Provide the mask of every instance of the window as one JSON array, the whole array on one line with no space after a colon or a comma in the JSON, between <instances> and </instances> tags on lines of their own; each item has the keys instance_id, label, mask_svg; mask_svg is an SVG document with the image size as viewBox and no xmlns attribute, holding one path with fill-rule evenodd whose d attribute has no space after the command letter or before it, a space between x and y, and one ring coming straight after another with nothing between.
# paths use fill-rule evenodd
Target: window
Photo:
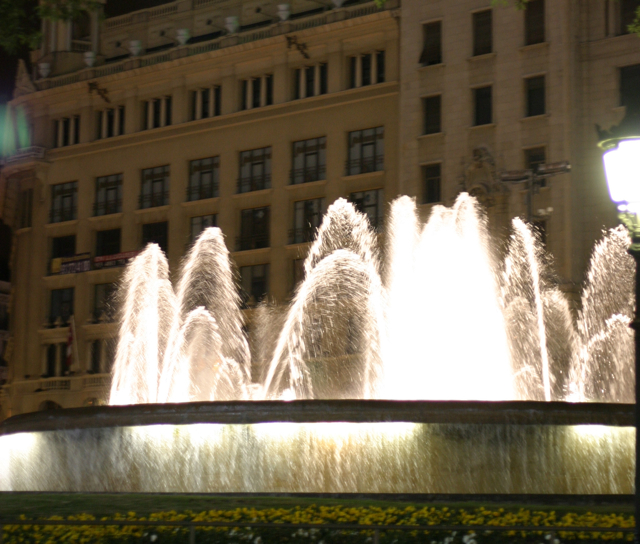
<instances>
[{"instance_id":1,"label":"window","mask_svg":"<svg viewBox=\"0 0 640 544\"><path fill-rule=\"evenodd\" d=\"M71 316L74 312L73 310L74 288L66 288L64 289L56 289L51 291L50 308L50 323L53 325L59 323L63 325L67 325Z\"/></svg>"},{"instance_id":2,"label":"window","mask_svg":"<svg viewBox=\"0 0 640 544\"><path fill-rule=\"evenodd\" d=\"M620 68L620 105L629 108L636 108L640 107L640 64Z\"/></svg>"},{"instance_id":3,"label":"window","mask_svg":"<svg viewBox=\"0 0 640 544\"><path fill-rule=\"evenodd\" d=\"M524 11L525 21L525 44L530 45L545 42L545 7L544 0L529 0Z\"/></svg>"},{"instance_id":4,"label":"window","mask_svg":"<svg viewBox=\"0 0 640 544\"><path fill-rule=\"evenodd\" d=\"M219 156L191 161L189 169L190 174L187 198L188 201L193 201L217 197L219 196Z\"/></svg>"},{"instance_id":5,"label":"window","mask_svg":"<svg viewBox=\"0 0 640 544\"><path fill-rule=\"evenodd\" d=\"M375 229L379 229L382 224L383 212L383 207L384 203L383 198L383 189L375 189L371 190L351 193L349 196L349 201L353 203L358 211L366 215L371 226Z\"/></svg>"},{"instance_id":6,"label":"window","mask_svg":"<svg viewBox=\"0 0 640 544\"><path fill-rule=\"evenodd\" d=\"M190 241L191 243L195 242L198 237L206 228L213 227L217 226L217 214L210 214L208 215L198 216L190 218Z\"/></svg>"},{"instance_id":7,"label":"window","mask_svg":"<svg viewBox=\"0 0 640 544\"><path fill-rule=\"evenodd\" d=\"M346 175L353 175L383 170L384 156L384 127L377 127L368 129L350 132L348 136L348 158L346 171Z\"/></svg>"},{"instance_id":8,"label":"window","mask_svg":"<svg viewBox=\"0 0 640 544\"><path fill-rule=\"evenodd\" d=\"M528 78L525 80L526 92L526 114L528 117L542 115L545 113L545 76L539 76L537 77Z\"/></svg>"},{"instance_id":9,"label":"window","mask_svg":"<svg viewBox=\"0 0 640 544\"><path fill-rule=\"evenodd\" d=\"M268 294L269 287L268 283L269 275L269 264L259 264L261 265L246 266L240 267L241 287L241 297L244 307L248 307L253 306L263 300Z\"/></svg>"},{"instance_id":10,"label":"window","mask_svg":"<svg viewBox=\"0 0 640 544\"><path fill-rule=\"evenodd\" d=\"M423 48L419 62L424 66L433 65L442 63L442 21L438 21L423 25Z\"/></svg>"},{"instance_id":11,"label":"window","mask_svg":"<svg viewBox=\"0 0 640 544\"><path fill-rule=\"evenodd\" d=\"M121 239L121 229L110 229L112 230L98 231L96 233L96 257L115 255L120 253Z\"/></svg>"},{"instance_id":12,"label":"window","mask_svg":"<svg viewBox=\"0 0 640 544\"><path fill-rule=\"evenodd\" d=\"M77 219L77 182L70 182L66 183L58 184L52 186L52 199L50 213L50 222L54 223L73 220Z\"/></svg>"},{"instance_id":13,"label":"window","mask_svg":"<svg viewBox=\"0 0 640 544\"><path fill-rule=\"evenodd\" d=\"M99 216L112 214L122 212L122 185L123 177L121 173L113 175L96 178L96 199L94 205L94 216Z\"/></svg>"},{"instance_id":14,"label":"window","mask_svg":"<svg viewBox=\"0 0 640 544\"><path fill-rule=\"evenodd\" d=\"M142 183L140 199L140 209L144 209L161 206L168 205L169 201L169 175L170 167L168 165L164 166L146 169L142 170Z\"/></svg>"},{"instance_id":15,"label":"window","mask_svg":"<svg viewBox=\"0 0 640 544\"><path fill-rule=\"evenodd\" d=\"M316 96L326 94L328 89L327 80L327 63L321 63L300 68L294 70L294 99Z\"/></svg>"},{"instance_id":16,"label":"window","mask_svg":"<svg viewBox=\"0 0 640 544\"><path fill-rule=\"evenodd\" d=\"M270 210L268 206L259 208L247 209L241 211L241 234L237 242L237 250L240 251L256 249L269 247Z\"/></svg>"},{"instance_id":17,"label":"window","mask_svg":"<svg viewBox=\"0 0 640 544\"><path fill-rule=\"evenodd\" d=\"M292 184L297 184L316 181L325 179L326 175L326 137L322 137L306 140L293 142L291 181Z\"/></svg>"},{"instance_id":18,"label":"window","mask_svg":"<svg viewBox=\"0 0 640 544\"><path fill-rule=\"evenodd\" d=\"M544 165L546 162L546 151L544 147L537 147L537 148L524 149L525 168L531 170L536 173L539 165ZM539 186L543 187L546 186L546 180L544 177L538 179Z\"/></svg>"},{"instance_id":19,"label":"window","mask_svg":"<svg viewBox=\"0 0 640 544\"><path fill-rule=\"evenodd\" d=\"M94 339L90 344L91 361L90 365L89 372L94 374L103 373L110 373L115 359L116 346L117 342L112 338Z\"/></svg>"},{"instance_id":20,"label":"window","mask_svg":"<svg viewBox=\"0 0 640 544\"><path fill-rule=\"evenodd\" d=\"M473 56L484 55L492 52L492 10L486 10L479 12L473 13Z\"/></svg>"},{"instance_id":21,"label":"window","mask_svg":"<svg viewBox=\"0 0 640 544\"><path fill-rule=\"evenodd\" d=\"M156 243L164 253L167 253L168 247L168 222L158 222L156 223L142 224L142 248L146 247L150 243Z\"/></svg>"},{"instance_id":22,"label":"window","mask_svg":"<svg viewBox=\"0 0 640 544\"><path fill-rule=\"evenodd\" d=\"M119 107L107 109L97 112L97 138L101 139L125 134L125 106L117 106Z\"/></svg>"},{"instance_id":23,"label":"window","mask_svg":"<svg viewBox=\"0 0 640 544\"><path fill-rule=\"evenodd\" d=\"M424 119L424 127L423 134L433 134L441 132L441 98L440 94L435 96L427 97L423 99Z\"/></svg>"},{"instance_id":24,"label":"window","mask_svg":"<svg viewBox=\"0 0 640 544\"><path fill-rule=\"evenodd\" d=\"M59 344L49 344L46 349L46 368L43 377L53 377L62 375L62 370L66 365L66 359L67 343L61 343ZM61 407L50 401L46 401L54 406L50 408L45 409L57 409Z\"/></svg>"},{"instance_id":25,"label":"window","mask_svg":"<svg viewBox=\"0 0 640 544\"><path fill-rule=\"evenodd\" d=\"M58 119L54 121L54 147L63 147L80 143L80 115L74 115L74 116Z\"/></svg>"},{"instance_id":26,"label":"window","mask_svg":"<svg viewBox=\"0 0 640 544\"><path fill-rule=\"evenodd\" d=\"M474 125L478 126L492 123L492 86L483 87L474 89Z\"/></svg>"},{"instance_id":27,"label":"window","mask_svg":"<svg viewBox=\"0 0 640 544\"><path fill-rule=\"evenodd\" d=\"M143 129L151 129L171 125L172 123L172 96L166 96L164 97L151 99L143 102L142 106L143 114Z\"/></svg>"},{"instance_id":28,"label":"window","mask_svg":"<svg viewBox=\"0 0 640 544\"><path fill-rule=\"evenodd\" d=\"M620 25L618 31L619 34L628 34L629 32L628 26L634 23L637 9L640 7L640 0L619 0L619 21Z\"/></svg>"},{"instance_id":29,"label":"window","mask_svg":"<svg viewBox=\"0 0 640 544\"><path fill-rule=\"evenodd\" d=\"M376 83L381 83L385 81L385 51L374 51L376 52L365 53L355 56L350 57L349 64L350 73L349 74L349 88L355 88Z\"/></svg>"},{"instance_id":30,"label":"window","mask_svg":"<svg viewBox=\"0 0 640 544\"><path fill-rule=\"evenodd\" d=\"M51 253L51 259L59 258L72 257L76 254L76 235L69 235L71 236L56 237L52 238Z\"/></svg>"},{"instance_id":31,"label":"window","mask_svg":"<svg viewBox=\"0 0 640 544\"><path fill-rule=\"evenodd\" d=\"M273 74L268 74L263 76L252 78L242 80L241 86L242 90L241 103L241 110L245 110L274 104L273 103Z\"/></svg>"},{"instance_id":32,"label":"window","mask_svg":"<svg viewBox=\"0 0 640 544\"><path fill-rule=\"evenodd\" d=\"M324 197L301 201L294 202L294 225L289 237L289 243L294 244L310 242L315 238L316 231L320 227L325 210Z\"/></svg>"},{"instance_id":33,"label":"window","mask_svg":"<svg viewBox=\"0 0 640 544\"><path fill-rule=\"evenodd\" d=\"M18 200L18 228L27 228L32 226L33 191L33 189L27 189L20 192Z\"/></svg>"},{"instance_id":34,"label":"window","mask_svg":"<svg viewBox=\"0 0 640 544\"><path fill-rule=\"evenodd\" d=\"M190 91L190 120L195 120L217 116L221 115L221 87L218 85L211 87Z\"/></svg>"},{"instance_id":35,"label":"window","mask_svg":"<svg viewBox=\"0 0 640 544\"><path fill-rule=\"evenodd\" d=\"M100 321L107 322L113 321L115 313L114 302L114 297L117 291L117 283L104 283L94 285L94 292L93 317L96 322Z\"/></svg>"},{"instance_id":36,"label":"window","mask_svg":"<svg viewBox=\"0 0 640 544\"><path fill-rule=\"evenodd\" d=\"M435 163L437 164L427 165L422 167L424 183L423 203L428 204L438 203L442 201L441 194L441 163Z\"/></svg>"},{"instance_id":37,"label":"window","mask_svg":"<svg viewBox=\"0 0 640 544\"><path fill-rule=\"evenodd\" d=\"M539 165L546 163L546 151L544 147L537 147L524 150L525 162L525 168L536 172Z\"/></svg>"},{"instance_id":38,"label":"window","mask_svg":"<svg viewBox=\"0 0 640 544\"><path fill-rule=\"evenodd\" d=\"M271 146L264 148L245 151L240 153L239 177L238 182L237 192L242 193L266 189L270 188L271 176Z\"/></svg>"}]
</instances>

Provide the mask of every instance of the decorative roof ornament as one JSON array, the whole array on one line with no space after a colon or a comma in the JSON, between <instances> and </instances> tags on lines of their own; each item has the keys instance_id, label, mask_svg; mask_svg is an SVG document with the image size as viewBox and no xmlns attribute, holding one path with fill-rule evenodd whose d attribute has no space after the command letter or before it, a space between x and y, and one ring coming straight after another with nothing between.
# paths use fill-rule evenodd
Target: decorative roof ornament
<instances>
[{"instance_id":1,"label":"decorative roof ornament","mask_svg":"<svg viewBox=\"0 0 640 544\"><path fill-rule=\"evenodd\" d=\"M28 72L25 61L19 58L16 79L16 84L13 95L14 98L29 94L37 91L37 90Z\"/></svg>"}]
</instances>

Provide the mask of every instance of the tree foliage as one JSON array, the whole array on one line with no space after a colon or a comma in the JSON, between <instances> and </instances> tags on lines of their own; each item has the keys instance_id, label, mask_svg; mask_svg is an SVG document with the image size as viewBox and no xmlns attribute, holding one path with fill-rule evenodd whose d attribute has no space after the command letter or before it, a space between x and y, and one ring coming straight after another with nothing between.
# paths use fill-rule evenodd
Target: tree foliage
<instances>
[{"instance_id":1,"label":"tree foliage","mask_svg":"<svg viewBox=\"0 0 640 544\"><path fill-rule=\"evenodd\" d=\"M0 0L0 48L10 55L24 55L27 51L38 48L41 38L41 19L56 20L74 20L81 12L94 9L98 3L97 0L44 0L39 4L37 0Z\"/></svg>"}]
</instances>

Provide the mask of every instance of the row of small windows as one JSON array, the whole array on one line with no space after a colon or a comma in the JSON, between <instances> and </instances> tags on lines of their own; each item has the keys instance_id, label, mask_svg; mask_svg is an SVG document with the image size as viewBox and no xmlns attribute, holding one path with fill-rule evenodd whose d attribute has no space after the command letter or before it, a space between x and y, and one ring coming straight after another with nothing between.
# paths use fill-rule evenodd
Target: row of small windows
<instances>
[{"instance_id":1,"label":"row of small windows","mask_svg":"<svg viewBox=\"0 0 640 544\"><path fill-rule=\"evenodd\" d=\"M385 51L381 50L349 57L348 88L354 88L385 82ZM327 94L328 90L328 64L325 62L294 69L292 75L293 84L292 95L293 100ZM273 88L274 84L273 73L240 80L239 110L247 110L274 104ZM222 90L219 84L189 91L188 114L189 122L222 115ZM171 94L146 100L141 103L141 130L148 130L172 125L173 119L172 111L173 101ZM96 112L96 139L102 139L125 134L125 105L119 105ZM75 115L54 120L54 147L62 147L80 143L80 115Z\"/></svg>"},{"instance_id":2,"label":"row of small windows","mask_svg":"<svg viewBox=\"0 0 640 544\"><path fill-rule=\"evenodd\" d=\"M243 251L270 247L270 206L240 210L240 234L236 240L235 251ZM306 243L312 240L326 210L325 199L321 197L294 202L293 217L293 225L289 233L288 243L293 244ZM89 263L79 266L80 261L90 259L88 254L82 255L83 259L73 260L76 255L76 235L51 238L51 256L48 273L59 274L87 271L90 267ZM98 231L95 234L95 253L94 266L101 268L126 264L127 259L121 250L121 228ZM362 213L366 214L372 227L379 228L383 214L383 198L381 188L365 191L350 193L349 198ZM143 224L141 232L141 248L154 241L166 252L168 248L168 222L163 222ZM193 243L199 234L208 227L217 226L217 214L190 217L189 243ZM70 262L72 266L64 266Z\"/></svg>"},{"instance_id":3,"label":"row of small windows","mask_svg":"<svg viewBox=\"0 0 640 544\"><path fill-rule=\"evenodd\" d=\"M382 170L384 165L384 126L348 132L348 157L345 170L345 175L355 175ZM291 185L321 180L326 178L326 136L294 142L292 146L292 166L290 176ZM237 182L237 193L244 193L271 188L271 147L239 152L239 176ZM202 200L219 196L219 178L220 156L189 161L189 180L186 197L187 201ZM169 164L142 170L139 200L139 210L169 205L170 173ZM96 178L93 214L99 216L122 212L122 173ZM77 219L77 201L78 181L52 185L52 196L49 222L54 223Z\"/></svg>"},{"instance_id":4,"label":"row of small windows","mask_svg":"<svg viewBox=\"0 0 640 544\"><path fill-rule=\"evenodd\" d=\"M537 76L524 79L525 87L525 117L531 117L546 114L545 76ZM493 97L492 86L484 86L472 89L473 105L473 126L479 126L493 123ZM423 98L423 134L433 134L442 132L442 99L440 94Z\"/></svg>"},{"instance_id":5,"label":"row of small windows","mask_svg":"<svg viewBox=\"0 0 640 544\"><path fill-rule=\"evenodd\" d=\"M472 13L472 56L478 56L493 53L493 11L489 9ZM423 25L423 48L419 60L420 64L425 66L441 64L443 60L442 36L443 32L443 21L434 21ZM524 40L525 45L531 45L545 42L545 7L544 0L529 0L526 4L525 17Z\"/></svg>"}]
</instances>

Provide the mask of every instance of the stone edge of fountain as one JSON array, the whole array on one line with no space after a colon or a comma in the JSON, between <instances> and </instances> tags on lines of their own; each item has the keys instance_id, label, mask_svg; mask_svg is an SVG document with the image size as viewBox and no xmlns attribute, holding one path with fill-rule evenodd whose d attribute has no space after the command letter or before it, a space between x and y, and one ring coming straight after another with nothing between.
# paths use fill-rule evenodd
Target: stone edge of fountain
<instances>
[{"instance_id":1,"label":"stone edge of fountain","mask_svg":"<svg viewBox=\"0 0 640 544\"><path fill-rule=\"evenodd\" d=\"M595 425L622 427L634 427L634 404L545 402L531 401L404 401L382 400L299 400L295 401L249 401L205 402L178 404L151 404L87 407L28 413L11 417L0 424L0 436L21 433L81 429L145 426L149 425L230 424L252 424L274 422L307 423L371 423L394 422L459 425Z\"/></svg>"}]
</instances>

